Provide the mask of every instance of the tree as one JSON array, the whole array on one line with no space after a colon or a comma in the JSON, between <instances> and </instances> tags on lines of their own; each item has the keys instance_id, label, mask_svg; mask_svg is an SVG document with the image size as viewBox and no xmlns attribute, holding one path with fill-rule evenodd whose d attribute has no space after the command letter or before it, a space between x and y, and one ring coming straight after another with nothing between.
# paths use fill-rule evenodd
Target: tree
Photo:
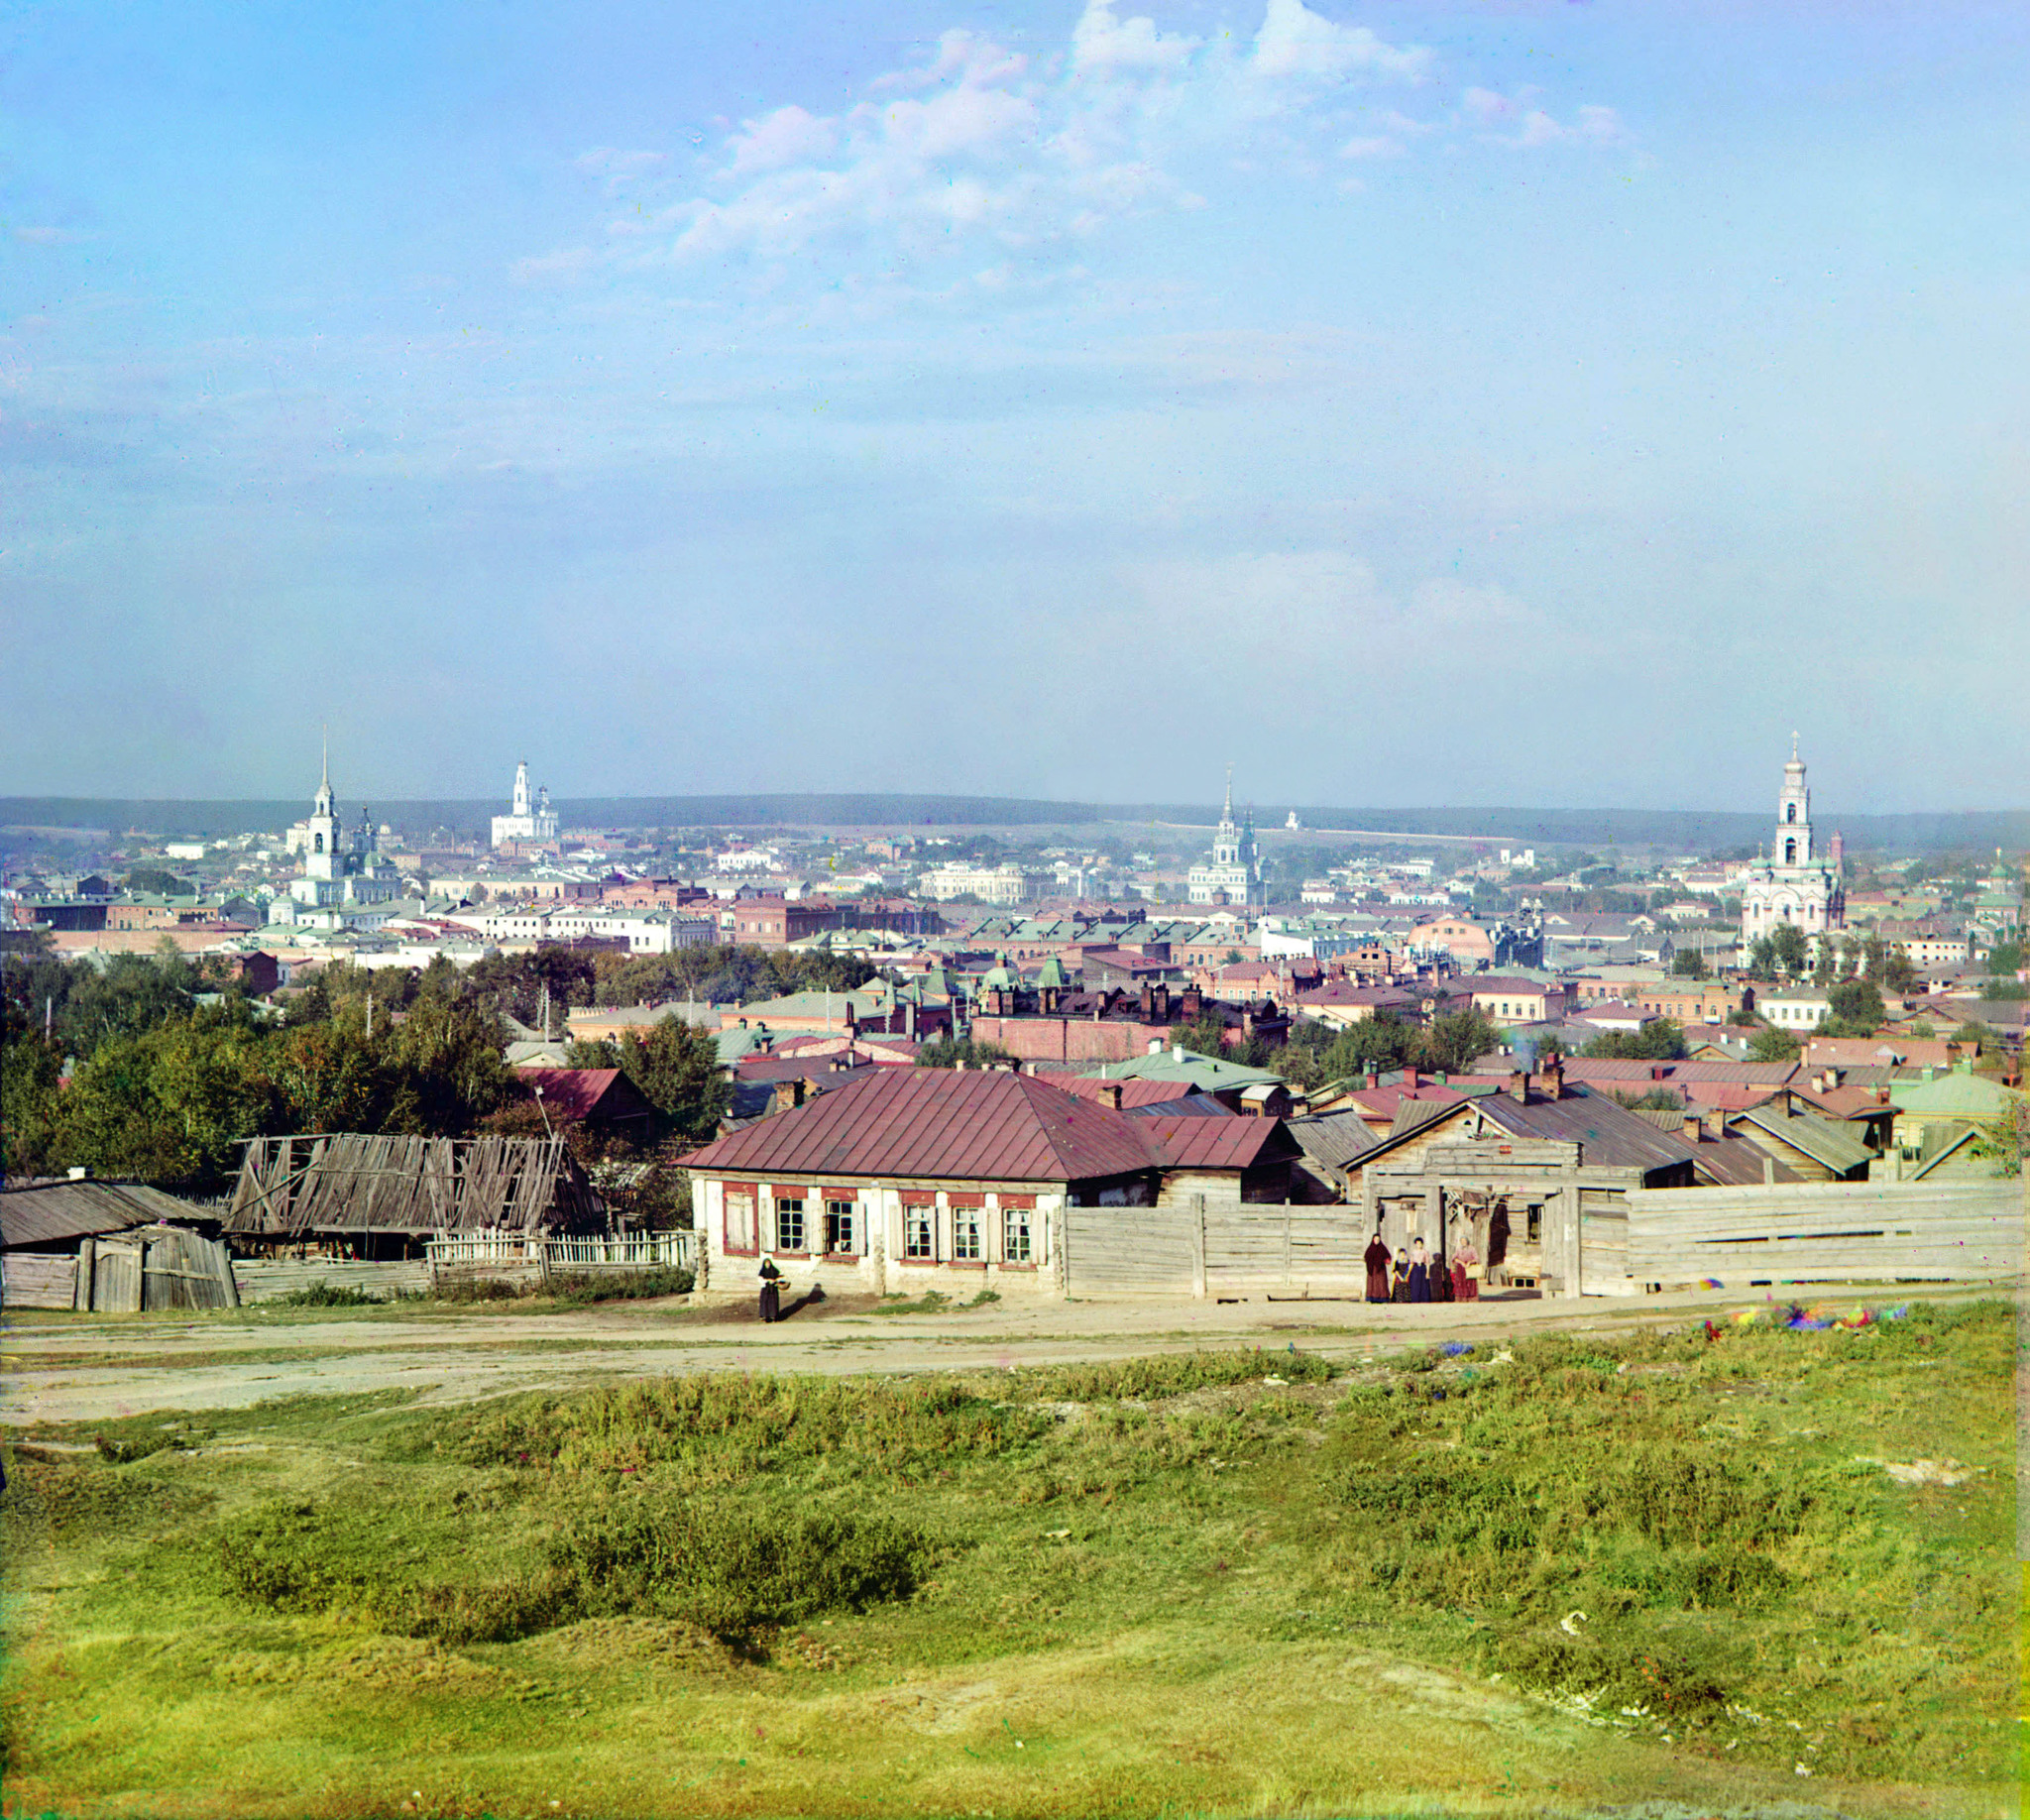
<instances>
[{"instance_id":1,"label":"tree","mask_svg":"<svg viewBox=\"0 0 2030 1820\"><path fill-rule=\"evenodd\" d=\"M1462 1011L1438 1016L1421 1032L1418 1047L1421 1065L1431 1071L1450 1074L1465 1072L1475 1060L1499 1047L1499 1032L1492 1020L1475 1006Z\"/></svg>"},{"instance_id":2,"label":"tree","mask_svg":"<svg viewBox=\"0 0 2030 1820\"><path fill-rule=\"evenodd\" d=\"M1671 969L1673 976L1702 981L1710 975L1710 969L1702 954L1698 950L1684 949L1678 951L1673 960Z\"/></svg>"},{"instance_id":3,"label":"tree","mask_svg":"<svg viewBox=\"0 0 2030 1820\"><path fill-rule=\"evenodd\" d=\"M1787 976L1797 976L1804 972L1807 963L1807 944L1802 931L1792 922L1778 922L1767 939L1775 967Z\"/></svg>"},{"instance_id":4,"label":"tree","mask_svg":"<svg viewBox=\"0 0 2030 1820\"><path fill-rule=\"evenodd\" d=\"M640 1036L628 1031L620 1043L621 1071L657 1111L662 1132L695 1145L712 1139L731 1102L732 1082L720 1066L715 1037L671 1016L658 1022Z\"/></svg>"},{"instance_id":5,"label":"tree","mask_svg":"<svg viewBox=\"0 0 2030 1820\"><path fill-rule=\"evenodd\" d=\"M1830 1035L1867 1036L1879 1029L1886 1015L1883 999L1876 985L1863 978L1851 978L1839 981L1829 988L1828 997L1832 1014L1825 1027Z\"/></svg>"},{"instance_id":6,"label":"tree","mask_svg":"<svg viewBox=\"0 0 2030 1820\"><path fill-rule=\"evenodd\" d=\"M1773 1064L1794 1061L1800 1052L1800 1043L1792 1032L1765 1025L1755 1031L1748 1045L1748 1056L1753 1062Z\"/></svg>"},{"instance_id":7,"label":"tree","mask_svg":"<svg viewBox=\"0 0 2030 1820\"><path fill-rule=\"evenodd\" d=\"M1588 1058L1626 1060L1674 1060L1684 1058L1686 1051L1682 1024L1670 1019L1656 1019L1637 1031L1610 1031L1589 1042L1581 1053Z\"/></svg>"},{"instance_id":8,"label":"tree","mask_svg":"<svg viewBox=\"0 0 2030 1820\"><path fill-rule=\"evenodd\" d=\"M962 1066L968 1069L987 1069L1017 1059L1012 1052L990 1042L945 1036L923 1043L918 1050L916 1066L929 1068L956 1069Z\"/></svg>"},{"instance_id":9,"label":"tree","mask_svg":"<svg viewBox=\"0 0 2030 1820\"><path fill-rule=\"evenodd\" d=\"M0 1170L9 1175L51 1175L60 1166L61 1146L59 1130L62 1055L59 1045L46 1041L40 1027L18 1028L10 1014L0 1054Z\"/></svg>"},{"instance_id":10,"label":"tree","mask_svg":"<svg viewBox=\"0 0 2030 1820\"><path fill-rule=\"evenodd\" d=\"M187 897L196 895L196 885L162 868L139 867L130 871L122 881L122 888L132 894L171 897Z\"/></svg>"},{"instance_id":11,"label":"tree","mask_svg":"<svg viewBox=\"0 0 2030 1820\"><path fill-rule=\"evenodd\" d=\"M1173 1033L1172 1043L1195 1054L1218 1059L1225 1055L1225 1024L1216 1011L1207 1010L1191 1022L1177 1026Z\"/></svg>"}]
</instances>

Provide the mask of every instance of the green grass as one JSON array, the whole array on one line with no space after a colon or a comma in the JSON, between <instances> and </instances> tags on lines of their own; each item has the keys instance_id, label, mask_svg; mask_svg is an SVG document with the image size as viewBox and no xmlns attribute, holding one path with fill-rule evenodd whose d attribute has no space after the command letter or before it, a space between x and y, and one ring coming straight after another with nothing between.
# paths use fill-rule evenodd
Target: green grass
<instances>
[{"instance_id":1,"label":"green grass","mask_svg":"<svg viewBox=\"0 0 2030 1820\"><path fill-rule=\"evenodd\" d=\"M1299 1352L1201 1352L1083 1366L883 1380L698 1375L440 1410L393 1394L99 1424L11 1449L5 1517L7 1813L438 1814L1573 1812L1654 1796L1691 1812L1765 1811L1805 1795L1843 1813L2001 1814L2014 1795L2015 1628L2025 1584L2013 1567L2012 1309L1992 1304L1929 1308L1863 1332L1651 1330L1623 1339L1547 1337L1448 1358L1426 1349L1339 1373ZM1952 1456L1959 1483L1897 1484L1876 1462Z\"/></svg>"},{"instance_id":2,"label":"green grass","mask_svg":"<svg viewBox=\"0 0 2030 1820\"><path fill-rule=\"evenodd\" d=\"M871 1309L872 1313L893 1315L900 1314L952 1312L990 1306L1001 1301L999 1293L989 1289L982 1289L968 1300L955 1303L943 1291L931 1290L916 1298L906 1298L897 1293L889 1294Z\"/></svg>"}]
</instances>

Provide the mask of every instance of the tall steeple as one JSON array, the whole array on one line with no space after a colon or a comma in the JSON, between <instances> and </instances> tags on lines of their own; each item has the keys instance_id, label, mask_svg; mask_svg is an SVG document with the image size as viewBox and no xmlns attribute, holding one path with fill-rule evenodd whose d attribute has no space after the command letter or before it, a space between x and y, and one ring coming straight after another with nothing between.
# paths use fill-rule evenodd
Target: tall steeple
<instances>
[{"instance_id":1,"label":"tall steeple","mask_svg":"<svg viewBox=\"0 0 2030 1820\"><path fill-rule=\"evenodd\" d=\"M320 784L313 801L313 813L321 818L334 816L335 808L329 773L328 726L322 730L322 756Z\"/></svg>"}]
</instances>

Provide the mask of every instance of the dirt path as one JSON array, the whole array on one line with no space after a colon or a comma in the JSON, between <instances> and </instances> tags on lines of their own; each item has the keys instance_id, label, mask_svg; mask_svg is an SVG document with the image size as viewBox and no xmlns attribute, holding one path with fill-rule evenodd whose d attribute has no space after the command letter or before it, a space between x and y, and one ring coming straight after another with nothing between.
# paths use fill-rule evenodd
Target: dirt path
<instances>
[{"instance_id":1,"label":"dirt path","mask_svg":"<svg viewBox=\"0 0 2030 1820\"><path fill-rule=\"evenodd\" d=\"M1629 1302L1513 1300L1410 1308L1315 1302L1075 1302L912 1314L876 1314L871 1299L842 1298L763 1327L747 1308L665 1302L527 1315L449 1310L324 1319L242 1311L111 1320L29 1313L9 1316L0 1335L0 1425L102 1421L139 1413L239 1407L282 1397L414 1389L425 1403L451 1403L633 1377L707 1370L882 1374L1048 1365L1245 1344L1350 1358L1452 1338L1479 1345L1545 1330L1608 1331L1701 1319L1768 1301L1764 1295L1709 1293ZM1910 1291L1858 1286L1812 1298L1846 1305L1909 1300ZM1916 1291L1927 1296L1994 1293L1961 1289Z\"/></svg>"}]
</instances>

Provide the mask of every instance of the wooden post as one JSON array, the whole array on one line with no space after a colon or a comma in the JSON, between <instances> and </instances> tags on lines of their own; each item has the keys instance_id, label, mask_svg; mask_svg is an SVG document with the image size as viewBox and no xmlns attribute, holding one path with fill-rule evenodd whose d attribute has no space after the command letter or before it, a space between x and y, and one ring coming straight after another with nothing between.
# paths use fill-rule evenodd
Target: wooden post
<instances>
[{"instance_id":1,"label":"wooden post","mask_svg":"<svg viewBox=\"0 0 2030 1820\"><path fill-rule=\"evenodd\" d=\"M76 1263L76 1280L73 1295L73 1310L88 1311L92 1308L92 1288L95 1263L96 1242L93 1236L81 1238Z\"/></svg>"},{"instance_id":2,"label":"wooden post","mask_svg":"<svg viewBox=\"0 0 2030 1820\"><path fill-rule=\"evenodd\" d=\"M1207 1295L1206 1266L1205 1197L1201 1193L1189 1196L1188 1224L1191 1247L1192 1293L1194 1299L1203 1301Z\"/></svg>"}]
</instances>

